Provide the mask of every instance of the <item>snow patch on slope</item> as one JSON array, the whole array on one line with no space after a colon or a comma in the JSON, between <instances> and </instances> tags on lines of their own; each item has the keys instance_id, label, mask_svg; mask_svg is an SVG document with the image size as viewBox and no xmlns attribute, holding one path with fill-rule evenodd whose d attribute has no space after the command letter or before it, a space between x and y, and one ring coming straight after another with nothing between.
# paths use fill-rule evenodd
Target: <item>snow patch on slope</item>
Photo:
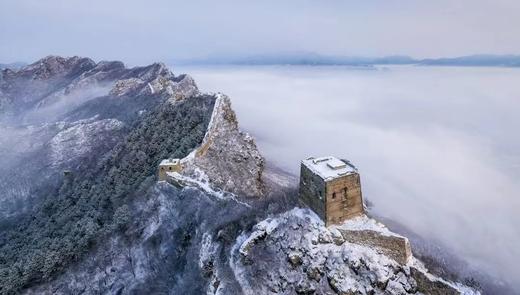
<instances>
[{"instance_id":1,"label":"snow patch on slope","mask_svg":"<svg viewBox=\"0 0 520 295\"><path fill-rule=\"evenodd\" d=\"M56 134L49 143L51 151L51 165L54 167L63 166L69 163L74 162L77 158L88 155L98 146L107 144L114 141L114 132L123 129L124 123L115 119L106 119L91 122L91 120L82 120L71 124L71 126Z\"/></svg>"}]
</instances>

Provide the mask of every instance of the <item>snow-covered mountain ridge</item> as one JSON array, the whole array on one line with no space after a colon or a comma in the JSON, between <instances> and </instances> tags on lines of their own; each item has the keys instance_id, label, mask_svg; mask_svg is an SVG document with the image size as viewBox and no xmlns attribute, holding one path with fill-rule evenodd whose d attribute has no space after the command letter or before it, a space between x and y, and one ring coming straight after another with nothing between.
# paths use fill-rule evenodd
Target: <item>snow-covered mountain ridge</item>
<instances>
[{"instance_id":1,"label":"snow-covered mountain ridge","mask_svg":"<svg viewBox=\"0 0 520 295\"><path fill-rule=\"evenodd\" d=\"M5 69L0 72L0 132L3 136L0 147L3 154L0 171L0 188L5 193L0 196L0 214L11 216L27 211L43 192L59 185L59 176L66 170L81 173L90 169L88 165L94 165L130 132L132 126L165 101L175 102L185 97L197 95L198 89L192 78L186 75L174 76L164 64L157 63L149 66L126 69L121 61L104 61L96 63L89 58L48 56L32 64L17 70Z\"/></svg>"},{"instance_id":2,"label":"snow-covered mountain ridge","mask_svg":"<svg viewBox=\"0 0 520 295\"><path fill-rule=\"evenodd\" d=\"M128 69L120 62L98 62L79 57L65 58L51 56L19 70L3 70L0 79L0 121L15 141L0 141L1 147L13 160L5 163L0 179L2 197L0 203L0 294L371 294L476 294L472 289L434 276L415 258L404 262L380 249L353 238L354 233L368 232L399 237L367 216L329 229L309 209L299 208L294 178L266 164L251 136L241 131L229 98L223 94L201 94L192 78L185 75L176 76L162 64ZM157 182L157 164L165 158L182 158L186 168L179 183Z\"/></svg>"}]
</instances>

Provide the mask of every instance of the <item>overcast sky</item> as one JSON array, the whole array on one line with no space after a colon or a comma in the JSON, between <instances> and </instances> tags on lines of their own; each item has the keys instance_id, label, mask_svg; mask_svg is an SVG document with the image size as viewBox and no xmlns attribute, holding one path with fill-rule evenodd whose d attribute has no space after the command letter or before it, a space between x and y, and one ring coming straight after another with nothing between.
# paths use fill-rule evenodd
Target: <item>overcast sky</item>
<instances>
[{"instance_id":1,"label":"overcast sky","mask_svg":"<svg viewBox=\"0 0 520 295\"><path fill-rule=\"evenodd\" d=\"M0 5L0 62L31 61L49 54L90 56L96 59L118 59L133 63L142 63L158 60L166 61L224 55L248 55L283 52L314 52L322 54L374 56L399 54L421 57L455 56L480 53L511 54L520 53L520 17L520 1L512 0L448 0L426 1L417 0L375 1L276 1L272 0L258 1L182 1L160 0L135 1L129 0L1 0Z\"/></svg>"}]
</instances>

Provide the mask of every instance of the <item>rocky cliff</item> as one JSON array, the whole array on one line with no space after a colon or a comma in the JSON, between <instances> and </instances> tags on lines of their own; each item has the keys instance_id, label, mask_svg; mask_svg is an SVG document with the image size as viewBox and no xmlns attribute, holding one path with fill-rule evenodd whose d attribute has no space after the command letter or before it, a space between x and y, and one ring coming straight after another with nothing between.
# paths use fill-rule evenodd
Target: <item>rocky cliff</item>
<instances>
[{"instance_id":1,"label":"rocky cliff","mask_svg":"<svg viewBox=\"0 0 520 295\"><path fill-rule=\"evenodd\" d=\"M369 294L475 294L473 289L434 276L402 247L408 241L368 217L327 229L311 210L299 208L293 178L271 167L267 169L252 137L240 130L229 99L225 95L201 94L190 76L175 76L162 64L127 69L121 62L95 62L85 58L48 57L18 71L4 70L0 78L1 117L3 132L14 134L14 140L0 140L1 148L14 160L6 162L0 190L9 197L1 199L0 226L0 294ZM183 172L170 175L179 182L157 182L156 169L161 159L182 158ZM387 237L382 246L380 235Z\"/></svg>"},{"instance_id":2,"label":"rocky cliff","mask_svg":"<svg viewBox=\"0 0 520 295\"><path fill-rule=\"evenodd\" d=\"M225 192L229 192L242 197L256 197L266 195L265 186L262 176L264 169L264 159L259 152L253 138L239 129L236 115L232 109L229 97L218 93L216 97L214 110L206 133L201 146L183 161L183 173L189 177L206 179L214 187Z\"/></svg>"}]
</instances>

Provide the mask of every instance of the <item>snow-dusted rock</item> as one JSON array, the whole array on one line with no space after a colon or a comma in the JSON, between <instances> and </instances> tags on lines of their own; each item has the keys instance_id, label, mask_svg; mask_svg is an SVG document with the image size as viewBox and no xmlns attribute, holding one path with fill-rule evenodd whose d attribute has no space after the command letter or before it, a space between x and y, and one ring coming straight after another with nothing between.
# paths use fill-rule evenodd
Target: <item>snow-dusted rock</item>
<instances>
[{"instance_id":1,"label":"snow-dusted rock","mask_svg":"<svg viewBox=\"0 0 520 295\"><path fill-rule=\"evenodd\" d=\"M188 175L196 175L198 170L202 170L207 177L212 186L224 191L230 192L239 196L253 197L264 196L265 190L262 175L264 168L264 159L259 152L253 138L248 134L240 131L235 113L232 109L230 100L227 96L219 94L216 101L208 129L201 146L183 161L183 174Z\"/></svg>"},{"instance_id":2,"label":"snow-dusted rock","mask_svg":"<svg viewBox=\"0 0 520 295\"><path fill-rule=\"evenodd\" d=\"M120 132L124 127L124 123L114 119L105 119L101 120L81 121L74 124L60 132L50 140L51 154L51 165L56 167L69 168L77 168L75 167L66 167L73 163L78 163L78 159L82 157L90 157L94 155L94 151L100 149L105 150L104 145L109 148L113 146L121 139L122 133Z\"/></svg>"},{"instance_id":3,"label":"snow-dusted rock","mask_svg":"<svg viewBox=\"0 0 520 295\"><path fill-rule=\"evenodd\" d=\"M188 97L195 95L199 93L197 86L194 79L191 76L187 75L182 75L178 77L177 81L173 86L174 95L175 99L180 99Z\"/></svg>"},{"instance_id":4,"label":"snow-dusted rock","mask_svg":"<svg viewBox=\"0 0 520 295\"><path fill-rule=\"evenodd\" d=\"M43 80L54 79L58 77L71 76L75 74L90 70L95 67L96 63L92 60L88 58L84 58L76 56L68 58L57 56L48 56L19 70L19 74L20 76L34 80Z\"/></svg>"},{"instance_id":5,"label":"snow-dusted rock","mask_svg":"<svg viewBox=\"0 0 520 295\"><path fill-rule=\"evenodd\" d=\"M369 218L346 223L335 228L326 228L321 220L309 209L294 209L280 215L266 219L253 227L252 231L239 237L232 252L231 265L244 294L289 294L311 292L307 294L413 294L420 292L427 294L474 294L473 290L448 282L429 274L422 264L414 258L409 264L401 264L368 244L333 241L334 237L339 238L338 230L365 230L369 228L383 232L388 236L398 236Z\"/></svg>"},{"instance_id":6,"label":"snow-dusted rock","mask_svg":"<svg viewBox=\"0 0 520 295\"><path fill-rule=\"evenodd\" d=\"M120 96L127 95L131 94L141 88L145 82L145 81L142 80L138 78L128 78L130 79L125 79L119 80L115 83L113 87L110 91L109 94L113 96Z\"/></svg>"},{"instance_id":7,"label":"snow-dusted rock","mask_svg":"<svg viewBox=\"0 0 520 295\"><path fill-rule=\"evenodd\" d=\"M198 89L194 80L190 76L186 75L182 75L174 79L169 79L165 77L160 76L148 82L147 87L142 88L141 92L145 94L152 95L160 93L164 93L169 99L173 103L179 100L196 95L199 93Z\"/></svg>"},{"instance_id":8,"label":"snow-dusted rock","mask_svg":"<svg viewBox=\"0 0 520 295\"><path fill-rule=\"evenodd\" d=\"M23 67L18 70L13 70L7 69L2 71L2 77L0 80L0 90L3 94L3 97L0 110L0 114L17 113L28 109L38 104L48 96L52 96L56 92L70 84L76 78L83 73L92 70L96 64L91 59L78 57L65 58L56 56L48 56L30 65Z\"/></svg>"},{"instance_id":9,"label":"snow-dusted rock","mask_svg":"<svg viewBox=\"0 0 520 295\"><path fill-rule=\"evenodd\" d=\"M162 62L142 67L126 68L122 62L116 61L102 61L97 64L89 58L73 57L68 58L55 56L49 56L18 70L3 69L0 80L0 114L20 115L29 110L36 110L44 108L51 108L52 113L56 113L57 105L63 110L63 105L72 106L67 109L67 112L87 101L95 98L109 95L115 97L129 96L134 97L141 96L151 96L158 97L164 100L173 100L194 95L199 92L192 78L185 75L176 77Z\"/></svg>"}]
</instances>

